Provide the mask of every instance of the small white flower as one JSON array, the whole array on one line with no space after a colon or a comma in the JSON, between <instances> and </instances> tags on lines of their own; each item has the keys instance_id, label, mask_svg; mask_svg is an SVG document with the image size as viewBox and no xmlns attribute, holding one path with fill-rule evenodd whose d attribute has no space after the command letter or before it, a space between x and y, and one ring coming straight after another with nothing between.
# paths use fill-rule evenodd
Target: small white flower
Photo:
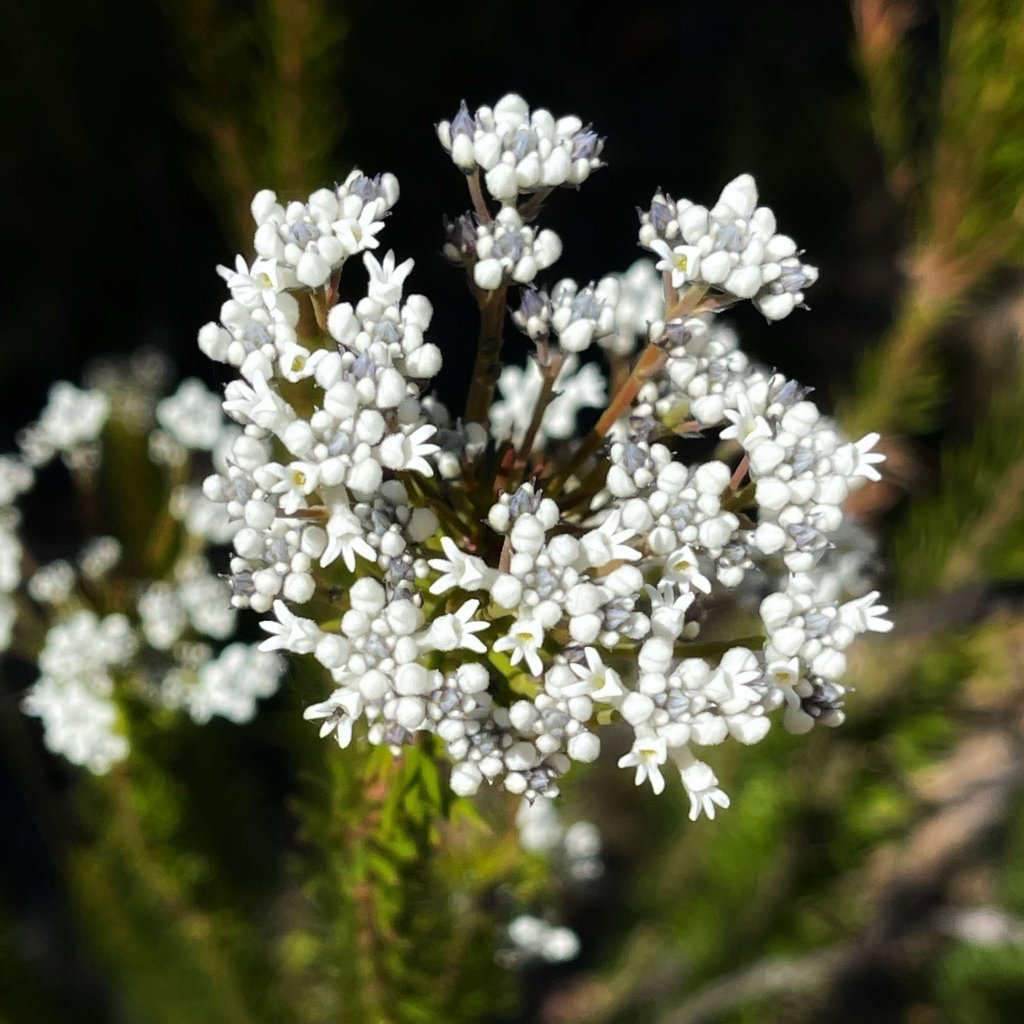
<instances>
[{"instance_id":1,"label":"small white flower","mask_svg":"<svg viewBox=\"0 0 1024 1024\"><path fill-rule=\"evenodd\" d=\"M524 660L532 675L537 676L543 675L543 663L538 653L544 640L544 629L536 620L520 619L511 625L507 634L494 643L493 648L495 652L510 651L510 662L514 667Z\"/></svg>"},{"instance_id":2,"label":"small white flower","mask_svg":"<svg viewBox=\"0 0 1024 1024\"><path fill-rule=\"evenodd\" d=\"M667 760L666 740L659 736L637 736L631 751L619 758L618 767L636 767L635 785L640 786L648 779L655 794L659 794L665 789L665 780L660 768Z\"/></svg>"},{"instance_id":3,"label":"small white flower","mask_svg":"<svg viewBox=\"0 0 1024 1024\"><path fill-rule=\"evenodd\" d=\"M442 548L448 559L431 559L428 563L432 568L442 573L441 577L433 583L429 589L431 594L441 594L455 587L467 590L488 589L496 575L495 571L490 569L482 559L462 552L450 537L442 536L441 541Z\"/></svg>"},{"instance_id":4,"label":"small white flower","mask_svg":"<svg viewBox=\"0 0 1024 1024\"><path fill-rule=\"evenodd\" d=\"M729 439L735 440L745 449L749 451L755 448L758 442L772 438L772 431L763 415L755 414L748 395L741 393L736 396L736 409L725 409L724 415L732 425L721 431L720 437L724 440Z\"/></svg>"},{"instance_id":5,"label":"small white flower","mask_svg":"<svg viewBox=\"0 0 1024 1024\"><path fill-rule=\"evenodd\" d=\"M374 256L368 252L364 254L363 261L369 276L368 297L385 307L397 305L401 299L404 282L413 268L414 260L408 259L397 265L394 251L389 251L385 256L383 262L378 262Z\"/></svg>"},{"instance_id":6,"label":"small white flower","mask_svg":"<svg viewBox=\"0 0 1024 1024\"><path fill-rule=\"evenodd\" d=\"M598 529L588 532L581 538L580 543L587 565L600 568L615 560L635 561L641 558L641 553L626 543L636 534L633 529L620 529L621 512L616 508L604 521Z\"/></svg>"},{"instance_id":7,"label":"small white flower","mask_svg":"<svg viewBox=\"0 0 1024 1024\"><path fill-rule=\"evenodd\" d=\"M717 778L710 766L703 762L695 759L681 769L681 778L690 800L689 820L696 821L702 812L711 820L715 818L717 808L727 809L730 805L730 797L719 788Z\"/></svg>"},{"instance_id":8,"label":"small white flower","mask_svg":"<svg viewBox=\"0 0 1024 1024\"><path fill-rule=\"evenodd\" d=\"M888 614L888 607L876 603L880 595L878 591L872 591L864 596L841 605L838 610L840 620L846 624L857 633L870 631L883 632L890 632L893 627L892 621L884 617Z\"/></svg>"},{"instance_id":9,"label":"small white flower","mask_svg":"<svg viewBox=\"0 0 1024 1024\"><path fill-rule=\"evenodd\" d=\"M408 434L392 434L385 437L380 446L380 458L383 465L392 469L400 469L418 472L426 476L433 476L433 470L426 458L440 450L439 446L427 440L435 435L436 429L433 425L424 424Z\"/></svg>"},{"instance_id":10,"label":"small white flower","mask_svg":"<svg viewBox=\"0 0 1024 1024\"><path fill-rule=\"evenodd\" d=\"M110 413L110 399L103 391L79 389L67 381L59 381L50 387L47 404L38 421L22 432L18 439L28 465L38 466L47 462L56 453L72 453L76 449L98 439Z\"/></svg>"},{"instance_id":11,"label":"small white flower","mask_svg":"<svg viewBox=\"0 0 1024 1024\"><path fill-rule=\"evenodd\" d=\"M625 693L620 676L615 670L604 665L597 651L590 646L584 649L586 665L575 662L571 663L570 668L580 682L561 689L566 697L587 696L596 701L609 703L622 697Z\"/></svg>"},{"instance_id":12,"label":"small white flower","mask_svg":"<svg viewBox=\"0 0 1024 1024\"><path fill-rule=\"evenodd\" d=\"M379 242L375 236L384 228L384 222L378 218L380 213L377 203L371 203L363 207L358 216L346 218L335 222L332 226L343 251L347 257L365 250L378 248Z\"/></svg>"},{"instance_id":13,"label":"small white flower","mask_svg":"<svg viewBox=\"0 0 1024 1024\"><path fill-rule=\"evenodd\" d=\"M218 273L224 278L235 300L247 308L254 309L263 304L267 293L282 291L291 284L290 275L279 266L276 260L259 258L250 267L241 255L237 255L235 270L222 266L218 267Z\"/></svg>"},{"instance_id":14,"label":"small white flower","mask_svg":"<svg viewBox=\"0 0 1024 1024\"><path fill-rule=\"evenodd\" d=\"M347 506L335 506L325 526L328 539L327 545L321 556L320 565L327 567L340 557L348 571L354 571L357 556L370 560L376 559L376 552L365 539L363 527L357 516Z\"/></svg>"},{"instance_id":15,"label":"small white flower","mask_svg":"<svg viewBox=\"0 0 1024 1024\"><path fill-rule=\"evenodd\" d=\"M345 748L351 743L354 720L361 713L364 701L357 689L341 686L326 701L308 706L303 713L304 719L312 721L320 721L320 738L325 737L333 732L340 747Z\"/></svg>"},{"instance_id":16,"label":"small white flower","mask_svg":"<svg viewBox=\"0 0 1024 1024\"><path fill-rule=\"evenodd\" d=\"M487 630L490 626L489 622L474 620L474 616L480 605L479 600L471 599L463 604L455 613L444 615L432 622L424 641L427 650L450 651L466 649L482 654L488 650L484 644L475 634Z\"/></svg>"},{"instance_id":17,"label":"small white flower","mask_svg":"<svg viewBox=\"0 0 1024 1024\"><path fill-rule=\"evenodd\" d=\"M260 627L271 635L258 646L261 651L268 652L281 649L300 654L312 653L316 648L323 635L316 623L312 620L295 616L283 602L279 600L274 602L273 609L278 621L269 620L261 622Z\"/></svg>"},{"instance_id":18,"label":"small white flower","mask_svg":"<svg viewBox=\"0 0 1024 1024\"><path fill-rule=\"evenodd\" d=\"M290 405L275 392L262 372L257 371L253 376L251 386L242 380L231 381L225 390L226 399L223 404L225 412L241 423L250 422L262 428L279 433L297 417Z\"/></svg>"},{"instance_id":19,"label":"small white flower","mask_svg":"<svg viewBox=\"0 0 1024 1024\"><path fill-rule=\"evenodd\" d=\"M224 427L220 400L199 379L191 378L182 383L174 395L160 402L156 408L156 418L163 428L185 447L211 451L217 444Z\"/></svg>"},{"instance_id":20,"label":"small white flower","mask_svg":"<svg viewBox=\"0 0 1024 1024\"><path fill-rule=\"evenodd\" d=\"M698 558L689 545L675 551L667 557L663 577L666 581L677 582L706 594L710 594L711 590L710 580L700 572Z\"/></svg>"},{"instance_id":21,"label":"small white flower","mask_svg":"<svg viewBox=\"0 0 1024 1024\"><path fill-rule=\"evenodd\" d=\"M651 250L662 258L655 265L656 270L670 273L673 287L678 288L691 281L699 280L701 252L697 246L681 245L670 247L665 241L657 240L650 245Z\"/></svg>"}]
</instances>

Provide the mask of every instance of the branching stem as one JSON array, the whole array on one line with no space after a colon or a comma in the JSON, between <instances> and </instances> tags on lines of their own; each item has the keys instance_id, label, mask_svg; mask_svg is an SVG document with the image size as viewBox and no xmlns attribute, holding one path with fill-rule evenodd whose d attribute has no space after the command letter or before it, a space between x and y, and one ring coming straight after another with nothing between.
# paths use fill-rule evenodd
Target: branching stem
<instances>
[{"instance_id":1,"label":"branching stem","mask_svg":"<svg viewBox=\"0 0 1024 1024\"><path fill-rule=\"evenodd\" d=\"M667 359L666 352L653 342L644 350L622 388L615 395L597 423L566 464L547 486L548 491L557 490L585 461L599 449L611 428L633 401L643 384L663 368Z\"/></svg>"},{"instance_id":2,"label":"branching stem","mask_svg":"<svg viewBox=\"0 0 1024 1024\"><path fill-rule=\"evenodd\" d=\"M550 360L544 371L541 387L527 431L517 453L513 471L518 476L527 465L546 411L554 395L554 389L557 378L565 362L565 355L555 354Z\"/></svg>"}]
</instances>

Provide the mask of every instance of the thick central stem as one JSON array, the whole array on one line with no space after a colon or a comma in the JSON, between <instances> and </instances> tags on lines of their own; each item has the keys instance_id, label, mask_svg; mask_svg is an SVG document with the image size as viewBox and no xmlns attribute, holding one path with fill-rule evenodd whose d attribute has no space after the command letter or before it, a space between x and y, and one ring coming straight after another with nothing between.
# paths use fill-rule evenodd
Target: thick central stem
<instances>
[{"instance_id":1,"label":"thick central stem","mask_svg":"<svg viewBox=\"0 0 1024 1024\"><path fill-rule=\"evenodd\" d=\"M480 305L481 321L479 342L464 417L465 422L488 426L488 411L492 403L495 387L500 371L500 354L503 338L507 287L503 285L493 291L481 293Z\"/></svg>"}]
</instances>

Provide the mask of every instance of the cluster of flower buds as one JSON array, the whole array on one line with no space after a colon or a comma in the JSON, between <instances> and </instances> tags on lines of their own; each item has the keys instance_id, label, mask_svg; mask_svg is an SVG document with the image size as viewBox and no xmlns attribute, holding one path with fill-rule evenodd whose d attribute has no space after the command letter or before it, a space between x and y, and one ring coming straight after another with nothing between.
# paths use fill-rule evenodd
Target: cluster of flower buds
<instances>
[{"instance_id":1,"label":"cluster of flower buds","mask_svg":"<svg viewBox=\"0 0 1024 1024\"><path fill-rule=\"evenodd\" d=\"M751 299L768 320L781 320L804 302L804 290L817 280L817 269L802 262L795 243L790 237L776 233L776 219L770 208L757 206L758 196L753 176L744 173L728 184L711 210L686 200L676 201L660 192L655 195L649 209L641 215L640 244L662 257L655 268L671 275L672 286L676 288L688 285L712 289L733 299Z\"/></svg>"},{"instance_id":2,"label":"cluster of flower buds","mask_svg":"<svg viewBox=\"0 0 1024 1024\"><path fill-rule=\"evenodd\" d=\"M376 245L376 219L358 237L319 211L321 193L279 215L267 200L256 203L257 234L293 235L287 224L317 225L317 254L329 265L330 283L300 287L298 249L262 247L261 266L227 276L233 299L199 335L203 350L240 370L226 390L225 410L243 428L203 492L237 525L231 566L235 605L269 612L263 649L312 656L331 678L330 690L305 715L344 746L356 736L398 751L424 734L451 759L451 788L465 796L490 783L529 798L554 795L570 764L598 758L606 725L630 737L619 763L661 793L671 765L689 795L692 819L729 804L703 751L730 738L749 745L766 736L776 710L791 731L841 722L847 649L858 633L889 628L875 593L844 593L829 558L848 493L877 476L874 434L852 443L789 380L753 366L714 313L739 298L751 298L770 320L788 315L814 278L744 175L729 184L712 210L659 196L641 219L641 242L662 258L585 287L564 279L548 292L526 288L513 318L535 348L528 368L501 367L507 288L532 282L562 251L554 232L527 226L554 185L580 183L596 165L601 143L575 117L556 119L513 96L439 126L440 141L467 176L473 212L449 222L444 253L466 271L481 312L480 343L461 420L427 392L441 365L441 351L424 338L432 309L426 297L403 294L412 263L362 252L367 291L355 305L338 304L336 283L354 254ZM371 180L353 171L348 194L380 192L397 195L391 176ZM579 434L576 416L588 406L602 410L593 426ZM610 361L608 382L587 358L603 353ZM311 302L313 317L298 317L300 302ZM374 193L374 217L389 205Z\"/></svg>"},{"instance_id":3,"label":"cluster of flower buds","mask_svg":"<svg viewBox=\"0 0 1024 1024\"><path fill-rule=\"evenodd\" d=\"M467 213L450 225L443 252L453 265L464 267L471 272L475 286L485 291L493 291L507 283L528 284L534 280L539 272L551 266L561 256L561 242L555 232L548 230L537 231L526 223L514 207L504 207L491 221L475 222Z\"/></svg>"},{"instance_id":4,"label":"cluster of flower buds","mask_svg":"<svg viewBox=\"0 0 1024 1024\"><path fill-rule=\"evenodd\" d=\"M240 431L226 423L217 397L197 380L187 380L169 397L158 399L168 368L157 356L137 357L127 372L113 365L97 368L85 390L63 381L54 384L40 418L21 433L19 454L0 457L0 649L37 667L39 675L23 696L24 712L41 720L47 747L74 763L103 774L128 754L130 742L129 704L183 710L198 723L217 715L239 723L252 718L258 699L276 691L281 666L278 658L241 642L224 645L235 633L237 617L226 582L211 572L206 552L210 544L225 544L236 530L221 508L203 498L198 484L212 462L224 466L223 453ZM67 555L39 565L23 538L17 500L35 487L36 471L60 455L75 484L92 493L100 486L108 444L132 445L149 471L166 479L165 503L152 524L142 524L133 542L110 535L95 536Z\"/></svg>"},{"instance_id":5,"label":"cluster of flower buds","mask_svg":"<svg viewBox=\"0 0 1024 1024\"><path fill-rule=\"evenodd\" d=\"M573 115L557 118L544 108L531 111L521 96L508 94L491 107L479 107L472 117L464 101L453 120L440 121L436 129L439 140L458 168L468 175L478 175L482 170L489 195L504 204L515 204L520 194L529 194L564 186L578 187L602 164L599 158L604 141Z\"/></svg>"},{"instance_id":6,"label":"cluster of flower buds","mask_svg":"<svg viewBox=\"0 0 1024 1024\"><path fill-rule=\"evenodd\" d=\"M582 353L594 342L609 336L615 327L615 312L619 297L619 286L617 277L607 276L596 286L592 284L581 288L571 279L562 280L552 289L551 294L531 289L524 292L520 309L513 314L513 321L534 343L545 342L553 335L557 340L558 347L566 353Z\"/></svg>"},{"instance_id":7,"label":"cluster of flower buds","mask_svg":"<svg viewBox=\"0 0 1024 1024\"><path fill-rule=\"evenodd\" d=\"M349 255L376 247L375 235L383 228L383 217L398 200L398 181L391 175L382 175L372 180L354 171L344 183L333 189L321 189L311 195L306 203L295 201L283 207L271 190L262 190L253 200L252 213L257 225L254 241L255 254L266 263L260 269L249 270L240 264L237 272L247 276L269 271L278 287L298 284L315 288L324 285Z\"/></svg>"}]
</instances>

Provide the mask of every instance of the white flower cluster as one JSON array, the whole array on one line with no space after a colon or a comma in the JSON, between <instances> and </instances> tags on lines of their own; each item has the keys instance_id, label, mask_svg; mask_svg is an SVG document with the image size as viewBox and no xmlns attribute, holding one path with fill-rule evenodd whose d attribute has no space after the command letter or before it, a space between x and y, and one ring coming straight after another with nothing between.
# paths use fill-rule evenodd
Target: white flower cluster
<instances>
[{"instance_id":1,"label":"white flower cluster","mask_svg":"<svg viewBox=\"0 0 1024 1024\"><path fill-rule=\"evenodd\" d=\"M294 201L282 207L273 191L263 190L253 199L252 212L257 225L253 246L262 263L245 275L267 274L277 287L299 284L314 288L322 286L349 256L377 247L376 235L383 227L383 217L398 200L398 182L391 174L370 180L355 170L339 187L315 191L305 203ZM235 291L230 270L227 275L229 286Z\"/></svg>"},{"instance_id":2,"label":"white flower cluster","mask_svg":"<svg viewBox=\"0 0 1024 1024\"><path fill-rule=\"evenodd\" d=\"M556 233L548 229L537 231L526 223L514 207L503 207L491 222L474 223L468 214L448 226L448 236L443 251L450 262L471 270L473 280L477 287L485 291L493 291L508 283L527 284L533 281L539 272L551 266L561 256L561 242Z\"/></svg>"},{"instance_id":3,"label":"white flower cluster","mask_svg":"<svg viewBox=\"0 0 1024 1024\"><path fill-rule=\"evenodd\" d=\"M641 215L640 243L661 257L655 268L670 274L674 288L693 283L715 289L735 299L751 299L768 320L781 320L804 302L803 290L817 280L817 269L802 262L795 243L790 237L776 233L776 219L770 208L757 206L758 196L754 177L744 173L725 186L717 202L710 210L687 200L676 201L661 192L655 194L649 210Z\"/></svg>"},{"instance_id":4,"label":"white flower cluster","mask_svg":"<svg viewBox=\"0 0 1024 1024\"><path fill-rule=\"evenodd\" d=\"M504 204L514 204L520 195L563 186L580 186L599 166L603 141L576 116L565 116L557 119L546 109L531 110L519 95L508 94L491 107L481 106L472 117L464 100L454 119L441 121L436 128L439 140L458 168L468 175L484 171L484 182L491 196Z\"/></svg>"},{"instance_id":5,"label":"white flower cluster","mask_svg":"<svg viewBox=\"0 0 1024 1024\"><path fill-rule=\"evenodd\" d=\"M109 399L102 391L91 389L83 390L66 381L58 381L50 387L47 404L37 421L23 431L18 438L22 457L27 465L37 467L44 465L57 455L61 455L70 466L86 465L92 456L92 450L102 431L109 415Z\"/></svg>"},{"instance_id":6,"label":"white flower cluster","mask_svg":"<svg viewBox=\"0 0 1024 1024\"><path fill-rule=\"evenodd\" d=\"M638 258L624 273L617 275L619 295L615 308L615 324L613 333L597 341L613 358L632 355L639 341L646 341L650 325L662 318L664 311L664 295L661 278L651 260Z\"/></svg>"},{"instance_id":7,"label":"white flower cluster","mask_svg":"<svg viewBox=\"0 0 1024 1024\"><path fill-rule=\"evenodd\" d=\"M214 643L229 640L237 627L228 584L211 573L203 553L209 541L224 542L233 532L221 507L211 505L190 480L193 459L221 451L239 432L224 420L219 399L197 380L186 380L175 394L160 401L153 386L165 375L154 371L152 358L139 360L128 376L108 367L95 373L96 386L83 390L63 381L55 385L40 420L22 432L20 455L0 457L0 649L38 665L39 676L22 698L24 712L41 720L47 748L96 773L104 773L128 754L130 727L124 701L135 700L165 708L184 708L195 721L204 722L215 714L240 723L252 718L257 700L275 692L281 667L277 658L242 643L231 644L216 657ZM166 572L147 579L128 572L146 559L110 535L88 539L73 559L59 558L23 574L24 556L16 500L35 485L34 469L61 453L71 469L94 476L109 442L102 432L108 418L116 418L128 434L140 432L157 467L164 466L172 486L167 517L166 547L157 557L173 554ZM197 530L182 529L175 518L193 522Z\"/></svg>"},{"instance_id":8,"label":"white flower cluster","mask_svg":"<svg viewBox=\"0 0 1024 1024\"><path fill-rule=\"evenodd\" d=\"M577 821L568 826L563 825L554 800L541 797L531 803L522 801L516 816L520 845L529 852L544 855L553 860L557 871L575 882L590 882L600 877L604 869L601 859L602 843L598 827L586 820Z\"/></svg>"},{"instance_id":9,"label":"white flower cluster","mask_svg":"<svg viewBox=\"0 0 1024 1024\"><path fill-rule=\"evenodd\" d=\"M92 610L83 609L72 613L49 629L38 657L39 677L22 701L25 713L42 719L48 748L98 774L104 773L128 754L128 740L118 728L118 707L113 699L114 673L131 660L137 649L137 639L124 615L114 614L99 619Z\"/></svg>"},{"instance_id":10,"label":"white flower cluster","mask_svg":"<svg viewBox=\"0 0 1024 1024\"><path fill-rule=\"evenodd\" d=\"M515 918L507 928L508 948L499 951L496 959L501 966L512 969L520 969L538 961L551 964L564 963L576 958L580 950L580 940L576 933L567 927L552 924L541 918L526 913Z\"/></svg>"},{"instance_id":11,"label":"white flower cluster","mask_svg":"<svg viewBox=\"0 0 1024 1024\"><path fill-rule=\"evenodd\" d=\"M580 949L580 937L571 929L559 923L551 905L557 902L556 891L573 890L578 897L582 887L600 878L604 871L601 836L597 827L589 821L581 820L567 826L562 821L555 800L539 797L532 802L523 801L518 808L515 819L520 847L528 853L544 858L548 863L553 890L546 896L544 918L535 916L527 908L517 907L515 915L504 932L505 943L497 950L496 959L501 966L512 969L523 969L540 962L557 963L576 958Z\"/></svg>"},{"instance_id":12,"label":"white flower cluster","mask_svg":"<svg viewBox=\"0 0 1024 1024\"><path fill-rule=\"evenodd\" d=\"M549 440L566 440L575 436L579 413L584 409L603 409L607 399L605 379L595 362L580 364L578 357L569 354L555 379L554 388L557 394L544 411L535 448L542 447ZM543 374L536 360L530 360L524 369L511 363L502 370L497 385L501 398L492 405L490 411L490 425L493 438L502 442L510 440L518 447L524 439L543 387Z\"/></svg>"},{"instance_id":13,"label":"white flower cluster","mask_svg":"<svg viewBox=\"0 0 1024 1024\"><path fill-rule=\"evenodd\" d=\"M524 292L520 309L513 314L513 322L535 343L545 343L551 334L556 337L558 346L564 353L582 354L594 341L599 341L611 334L616 324L616 313L620 292L618 278L610 275L597 284L581 288L571 279L564 279L553 288L550 296L542 291L528 290Z\"/></svg>"},{"instance_id":14,"label":"white flower cluster","mask_svg":"<svg viewBox=\"0 0 1024 1024\"><path fill-rule=\"evenodd\" d=\"M441 352L424 339L432 307L421 295L402 296L411 264L365 255L366 295L353 305L336 303L336 288L304 294L286 273L265 274L259 288L228 283L256 329L213 325L199 333L203 349L241 369L226 389L225 409L242 427L221 470L203 488L238 526L232 570L235 605L273 612L262 649L313 656L331 676L334 690L305 714L344 746L356 733L397 750L423 732L437 737L452 763L451 787L462 796L494 782L531 799L553 795L572 761L591 762L601 754L601 723L623 722L633 737L619 763L660 793L666 766L673 765L691 801L691 819L729 805L702 750L732 738L748 745L763 739L778 708L791 730L841 722L846 649L858 633L889 628L875 593L844 602L822 579L847 494L875 478L874 434L851 443L785 378L753 368L729 331L711 326L722 296L749 297L776 320L798 304L813 271L794 267L796 249L757 203L752 178L736 179L711 211L659 197L643 219L642 236L666 262L660 303L649 295L656 276L649 265L587 287L564 280L549 293L527 290L515 319L536 348L536 360L517 378L500 374L501 303L492 290L530 281L548 261L535 256L543 230L523 236L523 209L506 204L492 217L470 178L476 214L449 223L444 251L468 273L485 323L463 425L424 392L441 365ZM571 439L578 411L603 402L602 379L573 361L594 345L622 362L640 337L646 345L586 437ZM471 163L467 119L440 132L455 161L471 171L481 164L476 144L505 118L474 122ZM714 458L687 458L690 435L718 434ZM761 629L746 636L737 627L752 593L759 597ZM509 130L494 128L503 152L516 152ZM514 96L493 109L512 113L526 109ZM297 316L300 301L311 301L316 318ZM268 330L284 309L287 331ZM316 216L295 211L298 224Z\"/></svg>"}]
</instances>

